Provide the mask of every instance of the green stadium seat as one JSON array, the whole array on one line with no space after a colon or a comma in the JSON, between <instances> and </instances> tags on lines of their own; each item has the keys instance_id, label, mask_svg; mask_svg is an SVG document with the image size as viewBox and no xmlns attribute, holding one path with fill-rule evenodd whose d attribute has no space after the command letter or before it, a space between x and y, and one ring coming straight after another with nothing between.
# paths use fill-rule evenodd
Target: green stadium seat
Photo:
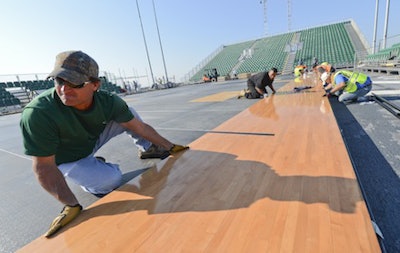
<instances>
[{"instance_id":1,"label":"green stadium seat","mask_svg":"<svg viewBox=\"0 0 400 253\"><path fill-rule=\"evenodd\" d=\"M236 65L238 64L237 73L253 73L267 70L271 67L275 67L279 70L284 69L289 52L285 52L285 48L292 40L295 33L286 33L286 34L277 35L226 46L212 59L202 68L189 79L192 81L200 81L206 69L217 68L220 75L223 76L229 74ZM334 65L352 65L354 60L355 49L346 28L352 21L345 21L345 22L297 31L296 33L300 33L300 37L299 41L303 43L302 49L296 52L295 59L292 67L294 68L301 58L306 65L310 66L314 57L318 58L320 62L327 61ZM242 59L240 57L244 49L248 49L253 48L253 53L251 57ZM399 54L400 52L400 44L399 46Z\"/></svg>"}]
</instances>

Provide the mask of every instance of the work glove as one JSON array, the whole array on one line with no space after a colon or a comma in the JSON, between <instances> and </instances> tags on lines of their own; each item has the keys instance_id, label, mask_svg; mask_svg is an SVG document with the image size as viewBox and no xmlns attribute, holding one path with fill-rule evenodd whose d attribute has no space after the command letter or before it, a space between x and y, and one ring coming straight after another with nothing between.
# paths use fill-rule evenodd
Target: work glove
<instances>
[{"instance_id":1,"label":"work glove","mask_svg":"<svg viewBox=\"0 0 400 253\"><path fill-rule=\"evenodd\" d=\"M327 98L331 97L331 94L328 92L326 92L323 96L323 97L327 97Z\"/></svg>"},{"instance_id":2,"label":"work glove","mask_svg":"<svg viewBox=\"0 0 400 253\"><path fill-rule=\"evenodd\" d=\"M172 155L184 150L189 149L189 146L184 146L176 144L173 144L172 148L169 151L171 155Z\"/></svg>"},{"instance_id":3,"label":"work glove","mask_svg":"<svg viewBox=\"0 0 400 253\"><path fill-rule=\"evenodd\" d=\"M69 223L77 217L80 213L82 209L82 205L78 204L74 206L71 206L65 205L59 216L56 217L51 224L49 229L44 236L48 238L54 234L60 229Z\"/></svg>"},{"instance_id":4,"label":"work glove","mask_svg":"<svg viewBox=\"0 0 400 253\"><path fill-rule=\"evenodd\" d=\"M327 89L326 91L325 89L325 95L324 93L323 97L328 97L328 98L332 96L331 92L330 94L331 89Z\"/></svg>"}]
</instances>

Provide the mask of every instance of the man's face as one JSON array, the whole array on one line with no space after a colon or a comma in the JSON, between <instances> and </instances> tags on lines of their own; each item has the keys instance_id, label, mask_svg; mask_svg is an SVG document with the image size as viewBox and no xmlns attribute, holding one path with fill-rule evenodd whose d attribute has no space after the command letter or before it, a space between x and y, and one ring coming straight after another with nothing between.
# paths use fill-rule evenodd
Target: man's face
<instances>
[{"instance_id":1,"label":"man's face","mask_svg":"<svg viewBox=\"0 0 400 253\"><path fill-rule=\"evenodd\" d=\"M99 82L93 82L89 81L84 83L80 85L74 85L60 78L55 78L55 86L56 92L60 99L64 105L73 107L79 110L84 110L89 109L93 101L93 93L97 90L99 86Z\"/></svg>"},{"instance_id":2,"label":"man's face","mask_svg":"<svg viewBox=\"0 0 400 253\"><path fill-rule=\"evenodd\" d=\"M273 80L276 76L277 72L276 74L274 71L269 71L269 77Z\"/></svg>"}]
</instances>

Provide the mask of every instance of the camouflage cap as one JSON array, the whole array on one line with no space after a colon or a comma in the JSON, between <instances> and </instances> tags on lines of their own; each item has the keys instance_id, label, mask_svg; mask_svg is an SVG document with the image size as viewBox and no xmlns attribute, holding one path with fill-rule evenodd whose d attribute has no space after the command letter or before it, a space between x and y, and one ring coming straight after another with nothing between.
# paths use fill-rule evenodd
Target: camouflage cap
<instances>
[{"instance_id":1,"label":"camouflage cap","mask_svg":"<svg viewBox=\"0 0 400 253\"><path fill-rule=\"evenodd\" d=\"M68 51L59 53L56 57L56 61L54 66L54 70L47 77L58 77L63 79L73 84L78 85L93 79L99 80L98 75L98 65L95 60L88 55L80 51Z\"/></svg>"}]
</instances>

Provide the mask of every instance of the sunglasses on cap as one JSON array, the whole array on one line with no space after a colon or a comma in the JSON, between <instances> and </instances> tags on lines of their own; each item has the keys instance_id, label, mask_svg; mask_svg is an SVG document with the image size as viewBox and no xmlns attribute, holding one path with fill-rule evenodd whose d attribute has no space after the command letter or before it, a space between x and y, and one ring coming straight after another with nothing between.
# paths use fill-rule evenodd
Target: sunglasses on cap
<instances>
[{"instance_id":1,"label":"sunglasses on cap","mask_svg":"<svg viewBox=\"0 0 400 253\"><path fill-rule=\"evenodd\" d=\"M53 78L53 79L57 85L62 86L66 85L71 88L76 89L80 89L86 86L86 84L91 83L89 82L93 82L90 80L78 85L71 84L71 83L65 80L58 77L55 78Z\"/></svg>"}]
</instances>

